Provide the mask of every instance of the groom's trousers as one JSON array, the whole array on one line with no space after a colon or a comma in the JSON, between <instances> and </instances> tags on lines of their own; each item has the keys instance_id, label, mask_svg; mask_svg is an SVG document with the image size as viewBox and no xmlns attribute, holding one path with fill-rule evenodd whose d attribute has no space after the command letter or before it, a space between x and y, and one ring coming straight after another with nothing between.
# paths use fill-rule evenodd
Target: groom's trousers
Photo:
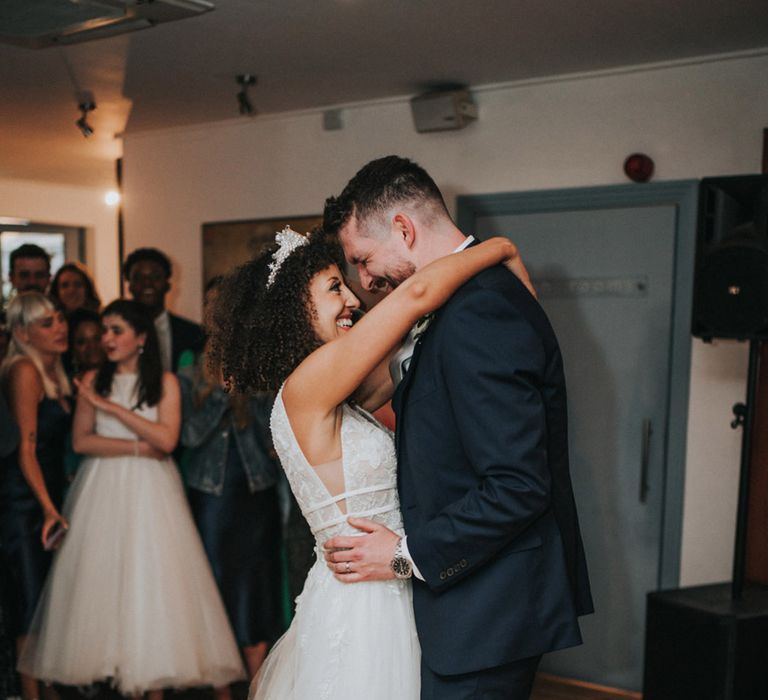
<instances>
[{"instance_id":1,"label":"groom's trousers","mask_svg":"<svg viewBox=\"0 0 768 700\"><path fill-rule=\"evenodd\" d=\"M536 672L541 656L537 656L476 672L456 675L439 675L430 670L422 659L421 670L421 700L529 700Z\"/></svg>"}]
</instances>

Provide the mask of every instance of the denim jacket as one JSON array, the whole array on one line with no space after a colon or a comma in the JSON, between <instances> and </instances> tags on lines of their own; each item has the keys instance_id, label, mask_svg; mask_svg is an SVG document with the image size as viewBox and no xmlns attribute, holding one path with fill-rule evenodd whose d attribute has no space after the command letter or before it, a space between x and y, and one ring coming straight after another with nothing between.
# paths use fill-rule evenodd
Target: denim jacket
<instances>
[{"instance_id":1,"label":"denim jacket","mask_svg":"<svg viewBox=\"0 0 768 700\"><path fill-rule=\"evenodd\" d=\"M219 496L222 492L230 437L234 439L246 473L251 492L265 490L278 482L279 466L273 455L269 423L273 401L272 395L262 394L253 397L250 402L251 422L244 430L238 429L229 410L229 396L219 387L215 388L199 408L193 402L195 367L181 369L178 375L182 398L182 412L181 445L187 448L184 460L187 487Z\"/></svg>"}]
</instances>

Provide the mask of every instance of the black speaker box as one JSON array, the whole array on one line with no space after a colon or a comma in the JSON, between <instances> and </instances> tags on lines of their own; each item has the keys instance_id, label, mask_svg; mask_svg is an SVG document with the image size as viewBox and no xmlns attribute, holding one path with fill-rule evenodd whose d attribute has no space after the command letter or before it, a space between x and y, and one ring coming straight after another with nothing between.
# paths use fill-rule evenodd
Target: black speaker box
<instances>
[{"instance_id":1,"label":"black speaker box","mask_svg":"<svg viewBox=\"0 0 768 700\"><path fill-rule=\"evenodd\" d=\"M692 335L708 340L716 337L746 340L768 340L768 175L752 175L703 179L700 185L698 229L695 260Z\"/></svg>"},{"instance_id":2,"label":"black speaker box","mask_svg":"<svg viewBox=\"0 0 768 700\"><path fill-rule=\"evenodd\" d=\"M730 583L650 593L647 598L645 654L643 700L766 700L768 696L768 590L761 587L745 587L741 601L732 601Z\"/></svg>"}]
</instances>

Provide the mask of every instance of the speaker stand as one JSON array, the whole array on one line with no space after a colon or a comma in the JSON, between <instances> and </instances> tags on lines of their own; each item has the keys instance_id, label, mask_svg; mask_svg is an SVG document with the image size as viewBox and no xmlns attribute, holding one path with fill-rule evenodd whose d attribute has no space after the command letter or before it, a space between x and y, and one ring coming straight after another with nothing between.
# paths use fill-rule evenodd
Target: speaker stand
<instances>
[{"instance_id":1,"label":"speaker stand","mask_svg":"<svg viewBox=\"0 0 768 700\"><path fill-rule=\"evenodd\" d=\"M741 451L736 530L731 594L732 600L741 600L744 586L747 543L748 513L752 439L754 424L760 350L760 341L752 339L749 343L749 356L746 404L736 404L733 408L735 418L731 425L735 428L743 426Z\"/></svg>"},{"instance_id":2,"label":"speaker stand","mask_svg":"<svg viewBox=\"0 0 768 700\"><path fill-rule=\"evenodd\" d=\"M733 576L731 584L693 587L650 593L647 597L645 662L643 688L644 700L764 700L768 695L768 587L750 585L745 588L745 573L752 438L755 418L760 350L760 341L754 339L750 341L746 401L733 406L734 419L730 427L743 429L742 437Z\"/></svg>"}]
</instances>

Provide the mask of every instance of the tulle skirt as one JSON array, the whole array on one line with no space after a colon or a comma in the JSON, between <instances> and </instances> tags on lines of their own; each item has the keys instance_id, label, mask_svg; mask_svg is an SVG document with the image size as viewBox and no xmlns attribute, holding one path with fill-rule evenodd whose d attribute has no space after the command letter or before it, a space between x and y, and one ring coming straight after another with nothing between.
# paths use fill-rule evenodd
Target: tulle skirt
<instances>
[{"instance_id":1,"label":"tulle skirt","mask_svg":"<svg viewBox=\"0 0 768 700\"><path fill-rule=\"evenodd\" d=\"M410 582L393 581L344 584L335 580L321 555L310 571L303 591L297 601L296 614L289 629L274 646L251 687L248 700L418 700L420 692L420 651L413 615Z\"/></svg>"},{"instance_id":2,"label":"tulle skirt","mask_svg":"<svg viewBox=\"0 0 768 700\"><path fill-rule=\"evenodd\" d=\"M122 694L136 694L150 689L207 685L222 686L243 677L243 668L238 649L186 501L181 480L173 462L129 457L91 458L81 466L63 508L71 526L55 559L33 620L29 640L19 660L19 670L41 680L83 686L107 678Z\"/></svg>"}]
</instances>

